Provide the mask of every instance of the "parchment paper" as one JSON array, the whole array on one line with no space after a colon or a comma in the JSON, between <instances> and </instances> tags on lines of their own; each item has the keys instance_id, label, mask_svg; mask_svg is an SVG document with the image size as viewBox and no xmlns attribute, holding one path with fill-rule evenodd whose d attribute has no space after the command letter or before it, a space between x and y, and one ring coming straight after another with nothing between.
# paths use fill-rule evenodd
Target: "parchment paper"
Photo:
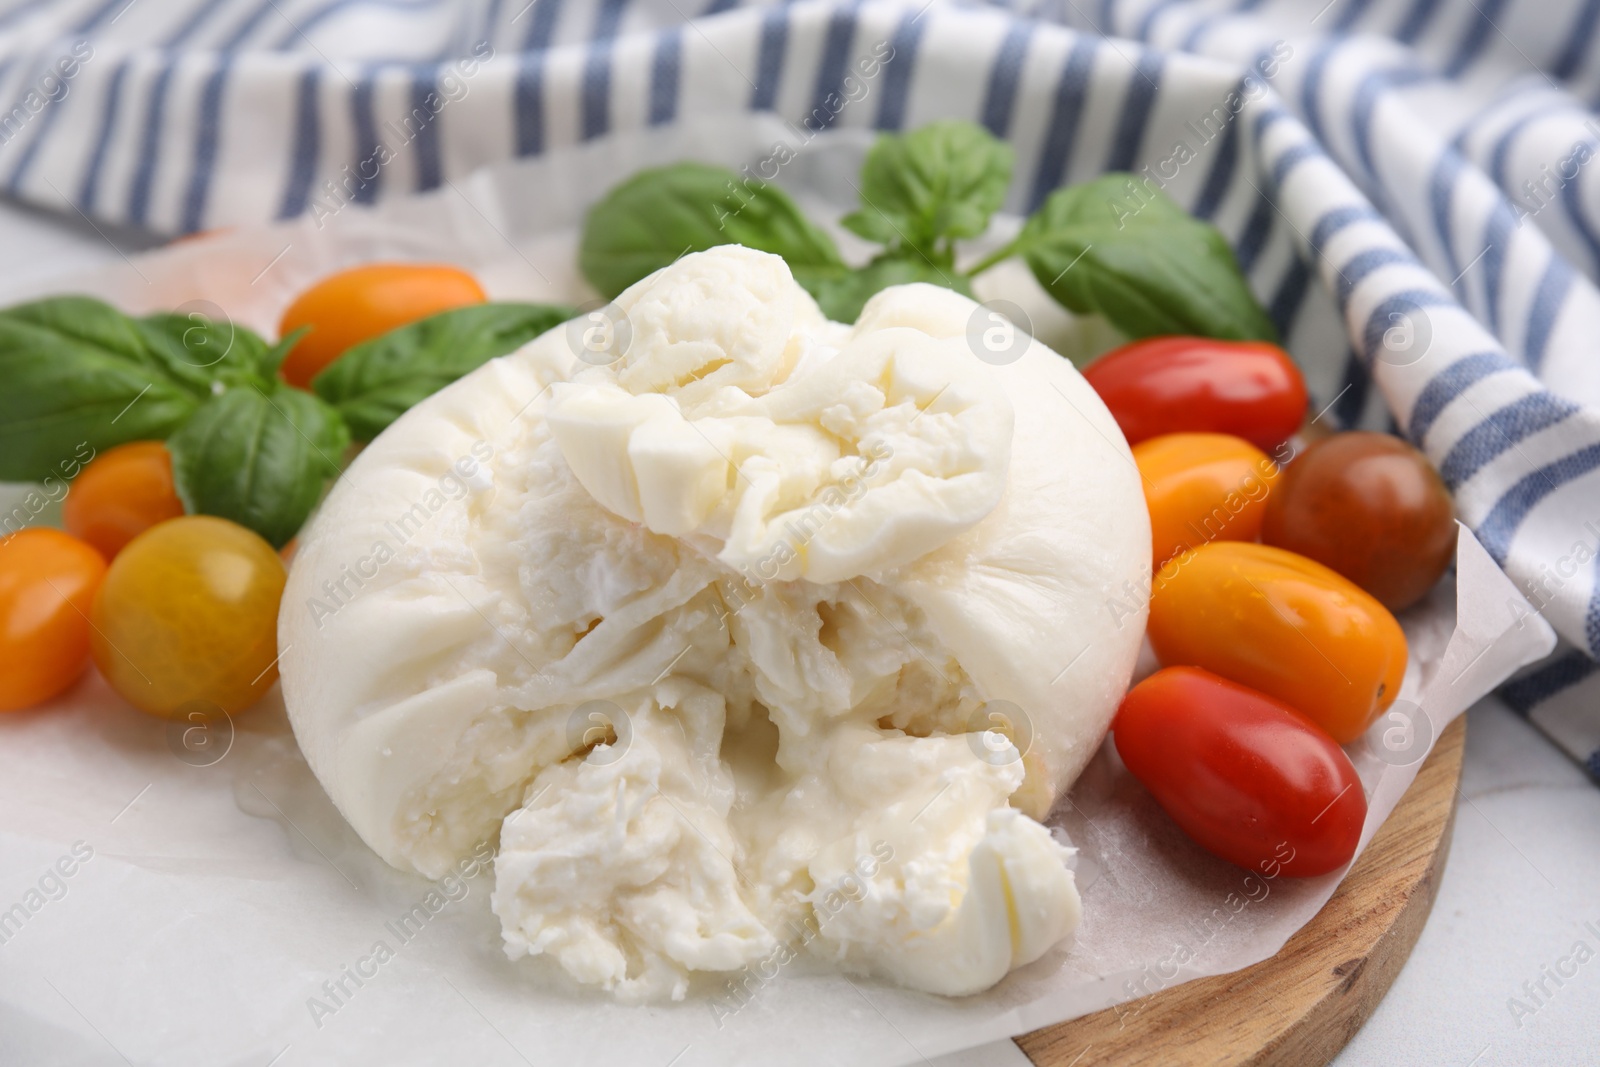
<instances>
[{"instance_id":1,"label":"parchment paper","mask_svg":"<svg viewBox=\"0 0 1600 1067\"><path fill-rule=\"evenodd\" d=\"M0 720L0 1061L152 1064L489 1063L661 1065L913 1063L1120 1003L1137 1026L1137 998L1192 978L1235 970L1273 955L1331 896L1339 875L1298 881L1250 873L1207 856L1177 830L1105 746L1050 821L1075 843L1085 919L1073 939L984 995L952 1001L843 977L798 960L732 998L709 982L680 1004L632 1007L563 987L540 962L505 960L488 903L489 873L432 883L388 869L344 824L298 754L276 691L257 709L198 737L130 711L93 674L56 704ZM192 305L271 334L282 307L303 287L334 269L379 258L456 262L476 271L496 298L586 300L576 269L574 227L585 205L638 166L681 157L741 165L786 132L768 117L607 142L483 172L467 182L372 210L351 205L332 218L227 233L2 295L5 303L64 290L93 293L135 312ZM1364 843L1393 809L1443 726L1519 666L1548 652L1554 635L1463 528L1453 581L1403 617L1413 657L1395 712L1350 750L1370 799ZM858 133L823 134L782 180L833 218L854 200L847 181L865 144ZM1078 327L1013 272L998 275L1014 299L1039 310L1036 332L1055 342Z\"/></svg>"}]
</instances>

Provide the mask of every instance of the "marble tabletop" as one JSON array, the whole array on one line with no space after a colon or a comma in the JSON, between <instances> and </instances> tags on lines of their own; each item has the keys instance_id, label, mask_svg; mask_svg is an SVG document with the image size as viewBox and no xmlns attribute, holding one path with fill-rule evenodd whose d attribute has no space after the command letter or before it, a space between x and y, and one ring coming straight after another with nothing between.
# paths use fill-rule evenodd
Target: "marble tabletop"
<instances>
[{"instance_id":1,"label":"marble tabletop","mask_svg":"<svg viewBox=\"0 0 1600 1067\"><path fill-rule=\"evenodd\" d=\"M1468 711L1468 732L1459 806L1450 853L1432 914L1408 962L1378 1009L1335 1061L1337 1067L1392 1067L1396 1064L1426 1064L1438 1067L1591 1067L1600 1062L1600 792L1579 768L1504 704L1490 697ZM108 263L157 243L144 235L100 229L84 218L48 215L0 198L0 294L22 281ZM1008 1040L933 1061L935 1067L1027 1067L1027 1058Z\"/></svg>"}]
</instances>

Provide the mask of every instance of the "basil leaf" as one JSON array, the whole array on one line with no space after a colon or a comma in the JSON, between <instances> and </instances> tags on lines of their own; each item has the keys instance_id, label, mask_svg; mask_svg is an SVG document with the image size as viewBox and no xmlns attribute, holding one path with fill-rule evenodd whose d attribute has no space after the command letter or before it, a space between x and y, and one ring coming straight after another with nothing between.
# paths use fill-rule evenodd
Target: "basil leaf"
<instances>
[{"instance_id":1,"label":"basil leaf","mask_svg":"<svg viewBox=\"0 0 1600 1067\"><path fill-rule=\"evenodd\" d=\"M311 332L312 326L303 325L283 336L275 343L265 350L258 360L262 376L269 381L275 377L287 355L301 339Z\"/></svg>"},{"instance_id":2,"label":"basil leaf","mask_svg":"<svg viewBox=\"0 0 1600 1067\"><path fill-rule=\"evenodd\" d=\"M312 388L320 398L337 409L356 438L369 441L413 405L491 359L511 352L575 315L577 310L560 306L514 303L489 303L450 310L407 325L350 348L312 380Z\"/></svg>"},{"instance_id":3,"label":"basil leaf","mask_svg":"<svg viewBox=\"0 0 1600 1067\"><path fill-rule=\"evenodd\" d=\"M1191 217L1163 193L1151 189L1151 198L1134 199L1128 189L1138 180L1127 174L1109 174L1088 183L1056 191L1026 224L1017 244L1039 283L1067 308L1079 314L1099 313L1130 338L1185 333L1225 339L1277 341L1276 329L1252 294L1226 239L1212 226Z\"/></svg>"},{"instance_id":4,"label":"basil leaf","mask_svg":"<svg viewBox=\"0 0 1600 1067\"><path fill-rule=\"evenodd\" d=\"M924 282L942 286L972 296L970 281L965 274L930 263L920 255L887 253L876 258L865 267L828 280L815 294L825 315L836 322L854 323L868 299L888 286Z\"/></svg>"},{"instance_id":5,"label":"basil leaf","mask_svg":"<svg viewBox=\"0 0 1600 1067\"><path fill-rule=\"evenodd\" d=\"M831 237L808 220L789 196L773 186L721 168L695 163L683 163L639 172L610 191L587 213L579 253L579 266L586 279L608 299L689 252L734 243L783 256L798 281L810 290L847 270Z\"/></svg>"},{"instance_id":6,"label":"basil leaf","mask_svg":"<svg viewBox=\"0 0 1600 1067\"><path fill-rule=\"evenodd\" d=\"M219 516L248 527L279 549L295 535L320 498L325 482L336 475L350 435L338 413L311 394L274 381L266 386L248 385L229 388L200 407L184 426L168 439L177 490L188 512Z\"/></svg>"},{"instance_id":7,"label":"basil leaf","mask_svg":"<svg viewBox=\"0 0 1600 1067\"><path fill-rule=\"evenodd\" d=\"M867 154L861 174L860 196L864 207L840 220L845 227L867 239L895 248L906 247L933 256L936 250L947 257L950 239L978 236L986 230L992 215L1002 206L1010 182L1014 159L1013 149L976 124L962 121L946 121L929 124L905 135L881 135ZM937 249L940 238L946 241L945 249Z\"/></svg>"},{"instance_id":8,"label":"basil leaf","mask_svg":"<svg viewBox=\"0 0 1600 1067\"><path fill-rule=\"evenodd\" d=\"M208 387L173 376L165 356L152 350L148 338L135 321L96 299L67 295L0 310L0 481L37 481L60 474L82 444L97 451L131 440L164 438L194 410Z\"/></svg>"},{"instance_id":9,"label":"basil leaf","mask_svg":"<svg viewBox=\"0 0 1600 1067\"><path fill-rule=\"evenodd\" d=\"M185 314L162 312L133 321L150 350L174 380L181 381L202 393L209 393L212 383L218 381L231 384L270 380L274 369L264 366L269 347L258 334L233 322L208 319L196 312Z\"/></svg>"}]
</instances>

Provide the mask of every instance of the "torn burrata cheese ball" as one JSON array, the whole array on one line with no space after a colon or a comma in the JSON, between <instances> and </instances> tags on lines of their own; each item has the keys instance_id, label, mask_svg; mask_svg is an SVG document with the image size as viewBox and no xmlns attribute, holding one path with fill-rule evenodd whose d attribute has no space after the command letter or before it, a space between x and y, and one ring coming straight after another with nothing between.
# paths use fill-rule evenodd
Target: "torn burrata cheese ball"
<instances>
[{"instance_id":1,"label":"torn burrata cheese ball","mask_svg":"<svg viewBox=\"0 0 1600 1067\"><path fill-rule=\"evenodd\" d=\"M1011 362L985 362L982 331L1008 327L962 295L923 284L883 290L852 327L828 322L779 257L731 245L688 256L631 287L610 307L491 362L410 410L357 457L301 538L280 616L283 692L309 765L355 830L392 866L438 878L487 841L497 845L492 902L510 956L547 956L576 981L632 998L684 997L695 971L730 977L802 954L937 994L972 994L1040 956L1074 929L1081 913L1066 844L1040 822L1099 746L1133 669L1144 620L1106 607L1148 580L1149 525L1134 464L1113 419L1068 361L1023 336Z\"/></svg>"}]
</instances>

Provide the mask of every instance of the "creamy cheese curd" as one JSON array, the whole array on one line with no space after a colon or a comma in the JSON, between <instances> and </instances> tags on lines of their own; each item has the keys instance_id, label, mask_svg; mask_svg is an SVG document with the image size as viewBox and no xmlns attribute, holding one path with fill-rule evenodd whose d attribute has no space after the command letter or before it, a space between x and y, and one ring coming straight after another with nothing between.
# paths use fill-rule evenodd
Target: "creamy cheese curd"
<instances>
[{"instance_id":1,"label":"creamy cheese curd","mask_svg":"<svg viewBox=\"0 0 1600 1067\"><path fill-rule=\"evenodd\" d=\"M852 327L828 322L778 257L731 246L687 256L619 296L626 348L604 366L577 359L567 327L481 368L411 410L357 457L300 540L280 618L283 692L310 767L362 838L390 864L436 878L486 839L499 839L492 901L510 956L547 956L576 981L631 998L684 997L693 972L739 972L785 947L943 995L979 992L1045 952L1075 928L1080 910L1067 849L1039 822L1095 751L1131 675L1144 619L1114 619L1105 602L1148 580L1149 528L1135 468L1112 418L1068 362L1035 341L1011 364L985 364L967 346L972 300L921 284L880 292Z\"/></svg>"}]
</instances>

